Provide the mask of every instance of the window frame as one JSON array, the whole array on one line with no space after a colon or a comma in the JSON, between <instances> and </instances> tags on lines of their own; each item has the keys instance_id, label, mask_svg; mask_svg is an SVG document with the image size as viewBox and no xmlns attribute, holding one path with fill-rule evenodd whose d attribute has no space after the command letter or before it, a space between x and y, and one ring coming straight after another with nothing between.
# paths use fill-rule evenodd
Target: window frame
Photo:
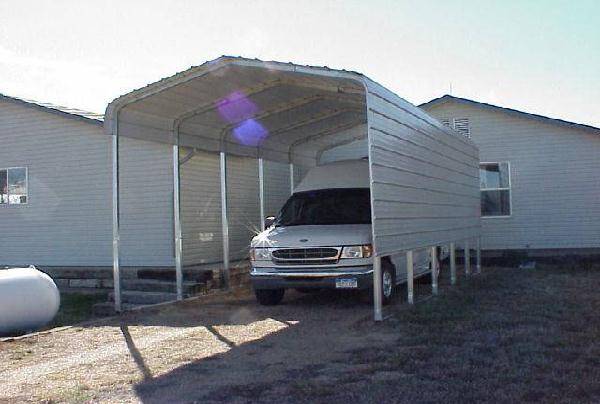
<instances>
[{"instance_id":1,"label":"window frame","mask_svg":"<svg viewBox=\"0 0 600 404\"><path fill-rule=\"evenodd\" d=\"M494 165L507 164L508 174L508 187L488 188L480 188L480 193L486 191L509 191L509 207L510 215L492 215L488 216L480 215L481 219L502 219L511 218L513 212L512 189L512 179L511 166L510 161L497 161L487 162L481 161L479 164L479 168L480 170L482 165Z\"/></svg>"},{"instance_id":2,"label":"window frame","mask_svg":"<svg viewBox=\"0 0 600 404\"><path fill-rule=\"evenodd\" d=\"M7 203L0 203L0 208L4 208L21 206L25 206L29 204L29 170L28 166L14 166L10 167L0 167L0 171L6 171L7 189ZM10 186L9 174L7 173L12 169L25 169L26 196L26 203L10 203L10 194L9 190Z\"/></svg>"}]
</instances>

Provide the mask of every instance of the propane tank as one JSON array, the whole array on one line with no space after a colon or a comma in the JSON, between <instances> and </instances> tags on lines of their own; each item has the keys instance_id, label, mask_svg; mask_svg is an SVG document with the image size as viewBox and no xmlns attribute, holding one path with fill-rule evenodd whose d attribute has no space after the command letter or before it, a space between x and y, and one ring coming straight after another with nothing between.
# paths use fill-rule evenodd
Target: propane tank
<instances>
[{"instance_id":1,"label":"propane tank","mask_svg":"<svg viewBox=\"0 0 600 404\"><path fill-rule=\"evenodd\" d=\"M31 266L26 268L14 268L0 269L0 335L6 335L34 331L47 324L54 318L58 311L60 304L60 294L56 285L51 277Z\"/></svg>"}]
</instances>

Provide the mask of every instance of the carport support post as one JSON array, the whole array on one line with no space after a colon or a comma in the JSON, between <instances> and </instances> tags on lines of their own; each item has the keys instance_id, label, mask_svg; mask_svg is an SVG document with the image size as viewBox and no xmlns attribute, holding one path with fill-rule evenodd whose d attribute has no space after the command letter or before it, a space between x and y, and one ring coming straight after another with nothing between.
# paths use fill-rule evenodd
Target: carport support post
<instances>
[{"instance_id":1,"label":"carport support post","mask_svg":"<svg viewBox=\"0 0 600 404\"><path fill-rule=\"evenodd\" d=\"M227 206L227 192L226 169L226 156L225 152L220 152L220 179L221 201L222 231L223 253L223 263L222 278L224 289L229 289L229 240Z\"/></svg>"},{"instance_id":2,"label":"carport support post","mask_svg":"<svg viewBox=\"0 0 600 404\"><path fill-rule=\"evenodd\" d=\"M118 122L115 118L112 139L112 213L113 219L112 223L113 227L113 280L114 296L115 312L122 312L121 299L120 276L119 247L120 236L119 229L119 167L118 144Z\"/></svg>"},{"instance_id":3,"label":"carport support post","mask_svg":"<svg viewBox=\"0 0 600 404\"><path fill-rule=\"evenodd\" d=\"M414 304L414 259L413 250L406 251L407 285L407 300L410 305Z\"/></svg>"},{"instance_id":4,"label":"carport support post","mask_svg":"<svg viewBox=\"0 0 600 404\"><path fill-rule=\"evenodd\" d=\"M258 161L259 186L259 192L260 214L260 225L261 231L265 229L265 218L264 185L264 163L263 158L259 158Z\"/></svg>"},{"instance_id":5,"label":"carport support post","mask_svg":"<svg viewBox=\"0 0 600 404\"><path fill-rule=\"evenodd\" d=\"M293 194L294 192L294 167L293 163L291 163L289 164L290 180L290 194Z\"/></svg>"},{"instance_id":6,"label":"carport support post","mask_svg":"<svg viewBox=\"0 0 600 404\"><path fill-rule=\"evenodd\" d=\"M464 261L465 275L469 276L470 274L471 276L470 257L470 251L469 240L465 240L464 249Z\"/></svg>"},{"instance_id":7,"label":"carport support post","mask_svg":"<svg viewBox=\"0 0 600 404\"><path fill-rule=\"evenodd\" d=\"M450 263L451 281L451 285L455 285L457 280L456 265L456 247L454 242L452 242L449 247L450 251Z\"/></svg>"},{"instance_id":8,"label":"carport support post","mask_svg":"<svg viewBox=\"0 0 600 404\"><path fill-rule=\"evenodd\" d=\"M479 237L477 238L476 247L476 269L477 273L481 273L481 238Z\"/></svg>"},{"instance_id":9,"label":"carport support post","mask_svg":"<svg viewBox=\"0 0 600 404\"><path fill-rule=\"evenodd\" d=\"M173 207L174 217L175 259L176 281L177 300L183 300L183 274L182 251L182 236L181 221L180 198L180 178L179 155L178 134L176 134L173 149Z\"/></svg>"},{"instance_id":10,"label":"carport support post","mask_svg":"<svg viewBox=\"0 0 600 404\"><path fill-rule=\"evenodd\" d=\"M437 296L438 292L438 283L439 265L437 255L437 248L438 247L434 246L430 248L431 258L431 268L432 274L431 272L432 286L432 294Z\"/></svg>"},{"instance_id":11,"label":"carport support post","mask_svg":"<svg viewBox=\"0 0 600 404\"><path fill-rule=\"evenodd\" d=\"M381 261L381 257L375 256L373 263L373 286L374 308L374 321L383 321L382 312L382 282Z\"/></svg>"}]
</instances>

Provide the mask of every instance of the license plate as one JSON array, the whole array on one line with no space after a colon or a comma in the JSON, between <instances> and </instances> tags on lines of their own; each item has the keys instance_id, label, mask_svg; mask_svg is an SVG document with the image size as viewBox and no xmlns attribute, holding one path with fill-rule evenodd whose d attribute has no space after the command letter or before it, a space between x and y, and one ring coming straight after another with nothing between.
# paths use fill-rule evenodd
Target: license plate
<instances>
[{"instance_id":1,"label":"license plate","mask_svg":"<svg viewBox=\"0 0 600 404\"><path fill-rule=\"evenodd\" d=\"M336 279L336 288L344 289L351 288L358 288L357 279L353 278L348 278L350 279Z\"/></svg>"}]
</instances>

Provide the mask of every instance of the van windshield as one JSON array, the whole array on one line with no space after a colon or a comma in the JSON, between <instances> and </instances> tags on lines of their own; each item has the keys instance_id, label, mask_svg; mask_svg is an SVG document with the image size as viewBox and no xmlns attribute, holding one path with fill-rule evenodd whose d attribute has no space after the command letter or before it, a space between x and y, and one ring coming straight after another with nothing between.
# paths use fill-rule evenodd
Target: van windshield
<instances>
[{"instance_id":1,"label":"van windshield","mask_svg":"<svg viewBox=\"0 0 600 404\"><path fill-rule=\"evenodd\" d=\"M301 192L293 194L286 203L275 220L275 226L314 225L359 224L371 224L370 193L369 188L346 188L344 189L330 189Z\"/></svg>"}]
</instances>

